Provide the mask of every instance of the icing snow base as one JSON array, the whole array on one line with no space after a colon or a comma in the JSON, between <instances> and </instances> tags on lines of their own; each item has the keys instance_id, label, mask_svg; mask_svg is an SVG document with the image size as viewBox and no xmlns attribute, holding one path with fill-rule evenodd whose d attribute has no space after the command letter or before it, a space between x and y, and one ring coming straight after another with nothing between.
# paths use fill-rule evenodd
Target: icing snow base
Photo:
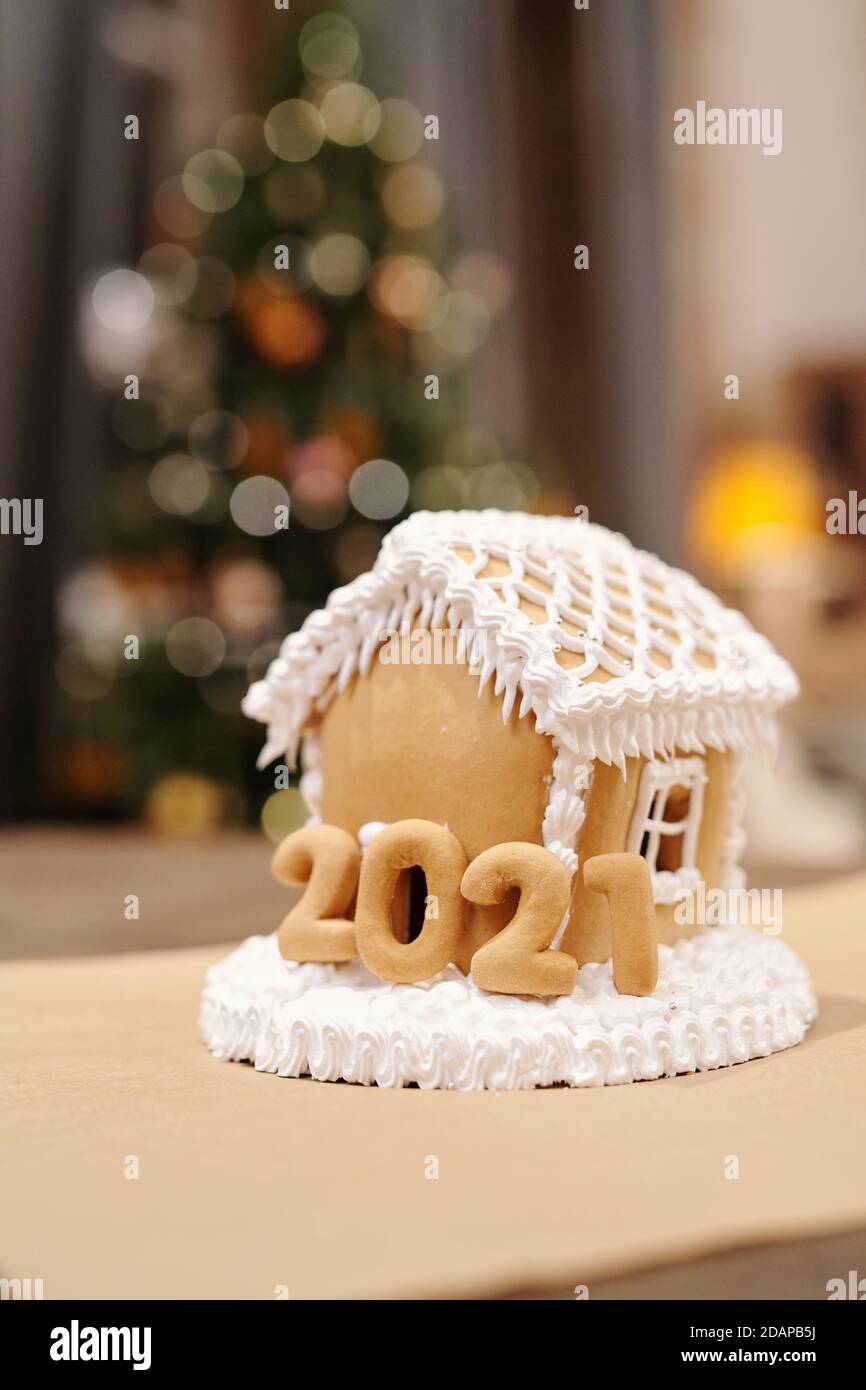
<instances>
[{"instance_id":1,"label":"icing snow base","mask_svg":"<svg viewBox=\"0 0 866 1390\"><path fill-rule=\"evenodd\" d=\"M788 1048L802 1040L818 1009L806 967L780 940L737 925L706 929L695 937L659 949L660 979L653 995L643 998L621 995L614 988L610 962L583 966L572 995L548 1001L485 993L453 965L424 985L388 985L372 975L360 961L331 965L290 963L280 959L275 936L250 937L209 972L201 1003L200 1028L207 1046L220 1060L251 1061L261 1071L392 1087L414 1083L425 1089L523 1089L548 1085L598 1086L718 1068Z\"/></svg>"}]
</instances>

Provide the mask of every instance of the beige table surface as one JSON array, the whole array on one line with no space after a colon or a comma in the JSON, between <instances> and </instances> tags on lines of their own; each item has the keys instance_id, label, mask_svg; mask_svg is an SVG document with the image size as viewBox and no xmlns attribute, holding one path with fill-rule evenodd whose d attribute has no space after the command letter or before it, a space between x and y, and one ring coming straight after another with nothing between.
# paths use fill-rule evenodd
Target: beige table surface
<instances>
[{"instance_id":1,"label":"beige table surface","mask_svg":"<svg viewBox=\"0 0 866 1390\"><path fill-rule=\"evenodd\" d=\"M602 1090L464 1094L380 1090L275 1077L211 1059L197 1038L196 1003L205 968L226 951L220 946L75 959L10 962L0 966L0 1046L2 1050L2 1129L0 1133L0 1275L43 1278L46 1297L271 1297L283 1285L291 1297L465 1296L589 1286L635 1292L628 1279L639 1271L752 1249L776 1242L811 1251L812 1295L866 1254L866 877L785 894L784 937L809 963L821 997L822 1015L803 1045L785 1054L712 1073ZM728 1281L729 1296L773 1296L772 1274L763 1295L747 1283L748 1255ZM739 1158L739 1180L724 1177L729 1155ZM139 1160L139 1179L123 1176L129 1155ZM430 1156L438 1160L439 1180L424 1177Z\"/></svg>"}]
</instances>

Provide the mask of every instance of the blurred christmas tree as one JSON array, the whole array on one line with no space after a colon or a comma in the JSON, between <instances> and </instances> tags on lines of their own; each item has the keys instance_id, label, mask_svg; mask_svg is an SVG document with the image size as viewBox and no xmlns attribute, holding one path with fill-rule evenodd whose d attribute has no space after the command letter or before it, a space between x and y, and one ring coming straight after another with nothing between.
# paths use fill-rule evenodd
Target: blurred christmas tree
<instances>
[{"instance_id":1,"label":"blurred christmas tree","mask_svg":"<svg viewBox=\"0 0 866 1390\"><path fill-rule=\"evenodd\" d=\"M412 505L461 505L466 462L498 467L495 441L463 429L463 369L507 297L507 274L495 259L478 251L455 258L442 222L442 180L422 156L437 125L403 99L379 99L363 82L360 36L346 17L330 13L290 27L288 51L277 53L259 114L238 114L155 195L151 245L135 268L110 270L88 289L83 349L93 375L112 393L111 428L121 454L108 477L99 520L101 557L69 580L60 616L67 643L58 660L58 681L66 696L59 731L64 749L56 797L66 811L147 811L162 829L189 831L256 814L274 776L253 772L261 731L238 712L242 694L275 654L279 643L331 589L370 567L385 529ZM278 838L296 813L290 793L267 804L265 827ZM519 476L512 470L475 502L502 503L502 486L525 505Z\"/></svg>"}]
</instances>

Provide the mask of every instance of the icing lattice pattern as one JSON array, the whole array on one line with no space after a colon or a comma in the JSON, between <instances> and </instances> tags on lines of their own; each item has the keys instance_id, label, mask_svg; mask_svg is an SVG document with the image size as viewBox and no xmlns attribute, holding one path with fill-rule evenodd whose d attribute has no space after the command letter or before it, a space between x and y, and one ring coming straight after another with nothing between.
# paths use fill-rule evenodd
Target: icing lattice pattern
<instances>
[{"instance_id":1,"label":"icing lattice pattern","mask_svg":"<svg viewBox=\"0 0 866 1390\"><path fill-rule=\"evenodd\" d=\"M695 604L676 603L665 584L649 576L639 564L623 568L620 556L591 551L581 555L545 553L538 544L519 551L491 540L482 544L454 544L452 548L468 565L474 578L495 598L525 614L562 668L571 672L575 683L626 678L633 672L654 678L674 666L716 669L719 634L706 627L704 616Z\"/></svg>"},{"instance_id":2,"label":"icing lattice pattern","mask_svg":"<svg viewBox=\"0 0 866 1390\"><path fill-rule=\"evenodd\" d=\"M478 675L481 689L492 679L507 719L516 703L521 717L533 712L537 726L579 757L621 763L624 757L753 745L772 740L774 710L798 691L793 671L739 613L729 609L688 575L633 547L625 538L579 520L489 511L477 513L417 513L388 534L373 570L332 594L325 607L288 638L264 680L251 687L244 711L270 725L263 761L295 749L302 727L359 671L367 669L386 632L422 627L470 630L478 639Z\"/></svg>"}]
</instances>

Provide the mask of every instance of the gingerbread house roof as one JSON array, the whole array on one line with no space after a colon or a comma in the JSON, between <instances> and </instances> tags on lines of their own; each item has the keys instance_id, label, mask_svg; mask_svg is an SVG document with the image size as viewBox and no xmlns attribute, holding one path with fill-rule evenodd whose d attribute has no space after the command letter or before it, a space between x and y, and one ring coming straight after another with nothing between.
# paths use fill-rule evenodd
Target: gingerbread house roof
<instances>
[{"instance_id":1,"label":"gingerbread house roof","mask_svg":"<svg viewBox=\"0 0 866 1390\"><path fill-rule=\"evenodd\" d=\"M367 670L388 632L448 628L468 633L481 690L492 680L506 720L514 708L578 756L622 765L625 756L667 756L675 749L739 748L773 742L777 707L798 693L793 670L738 612L727 608L691 576L632 546L625 537L577 519L489 511L416 513L388 534L372 570L332 593L326 604L285 640L266 677L249 688L243 711L269 726L260 764L286 754L293 761L302 730L356 674Z\"/></svg>"}]
</instances>

